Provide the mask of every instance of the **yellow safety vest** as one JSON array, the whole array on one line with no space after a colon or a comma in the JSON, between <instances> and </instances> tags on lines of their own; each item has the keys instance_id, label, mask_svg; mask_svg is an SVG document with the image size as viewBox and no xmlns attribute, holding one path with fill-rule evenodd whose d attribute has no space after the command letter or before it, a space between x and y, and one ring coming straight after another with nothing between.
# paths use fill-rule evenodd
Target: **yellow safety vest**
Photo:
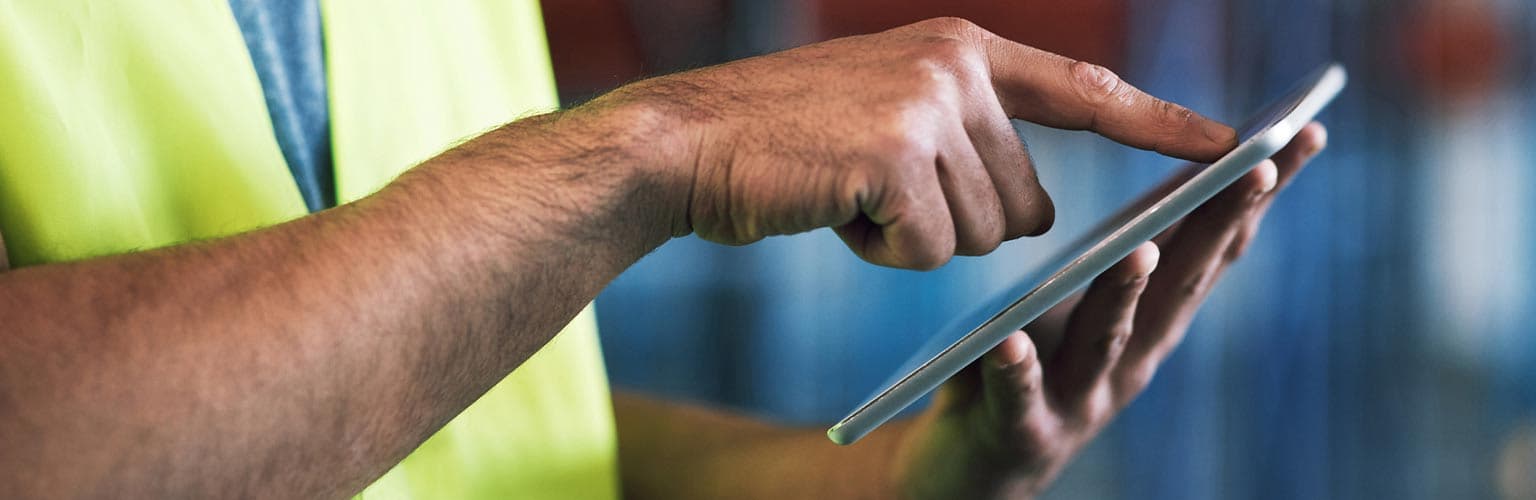
<instances>
[{"instance_id":1,"label":"yellow safety vest","mask_svg":"<svg viewBox=\"0 0 1536 500\"><path fill-rule=\"evenodd\" d=\"M238 233L302 216L306 210L276 141L257 75L227 1L87 0L0 0L0 226L13 264L21 266L101 256ZM338 200L351 201L377 190L403 170L468 137L521 116L554 109L556 98L537 0L321 0ZM549 344L360 495L367 498L618 498L616 437L591 307Z\"/></svg>"}]
</instances>

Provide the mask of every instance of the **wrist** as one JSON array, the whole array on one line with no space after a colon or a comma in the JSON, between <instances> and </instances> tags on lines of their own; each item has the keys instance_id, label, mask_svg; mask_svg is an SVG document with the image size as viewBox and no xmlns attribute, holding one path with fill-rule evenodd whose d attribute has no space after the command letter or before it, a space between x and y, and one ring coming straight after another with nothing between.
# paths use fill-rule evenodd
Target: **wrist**
<instances>
[{"instance_id":1,"label":"wrist","mask_svg":"<svg viewBox=\"0 0 1536 500\"><path fill-rule=\"evenodd\" d=\"M488 265L528 265L527 258L557 247L589 254L591 262L611 262L620 270L671 238L676 189L655 173L660 162L656 152L643 147L644 134L653 129L633 111L616 109L595 110L584 108L525 118L482 134L443 153L404 174L375 200L376 211L393 225L402 214L459 243L460 250L485 249L509 262Z\"/></svg>"},{"instance_id":2,"label":"wrist","mask_svg":"<svg viewBox=\"0 0 1536 500\"><path fill-rule=\"evenodd\" d=\"M633 160L631 174L637 176L637 183L652 191L654 204L650 212L666 229L666 237L681 237L693 233L691 209L700 161L700 152L703 139L696 124L701 117L683 90L675 89L662 78L629 84L573 110L600 124L617 147Z\"/></svg>"}]
</instances>

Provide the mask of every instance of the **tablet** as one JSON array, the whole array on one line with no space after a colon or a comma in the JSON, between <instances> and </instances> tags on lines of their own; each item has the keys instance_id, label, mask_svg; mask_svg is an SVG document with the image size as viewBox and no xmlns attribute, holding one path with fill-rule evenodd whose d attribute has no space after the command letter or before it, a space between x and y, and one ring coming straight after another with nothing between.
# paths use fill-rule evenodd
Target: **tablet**
<instances>
[{"instance_id":1,"label":"tablet","mask_svg":"<svg viewBox=\"0 0 1536 500\"><path fill-rule=\"evenodd\" d=\"M1033 275L940 331L867 400L826 432L836 444L850 445L955 375L1012 334L1091 282L1098 275L1191 212L1266 159L1277 153L1343 89L1347 77L1343 68L1335 63L1316 70L1286 95L1261 111L1239 129L1239 146L1212 164L1188 164L1168 179L1097 226L1041 269L1050 273Z\"/></svg>"}]
</instances>

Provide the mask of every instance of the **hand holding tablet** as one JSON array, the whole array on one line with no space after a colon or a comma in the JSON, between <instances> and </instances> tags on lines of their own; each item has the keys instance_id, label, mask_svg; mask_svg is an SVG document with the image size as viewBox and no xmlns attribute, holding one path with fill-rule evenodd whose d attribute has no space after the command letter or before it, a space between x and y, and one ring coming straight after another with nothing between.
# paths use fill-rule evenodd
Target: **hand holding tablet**
<instances>
[{"instance_id":1,"label":"hand holding tablet","mask_svg":"<svg viewBox=\"0 0 1536 500\"><path fill-rule=\"evenodd\" d=\"M1143 244L1174 225L1278 152L1344 88L1345 76L1342 67L1332 65L1319 70L1300 83L1296 90L1273 104L1240 129L1240 145L1213 164L1185 166L1164 184L1106 221L1044 269L1050 272L1044 279L1025 279L1015 288L937 334L873 396L828 431L829 438L840 444L851 444L953 376L1022 328L1105 272Z\"/></svg>"}]
</instances>

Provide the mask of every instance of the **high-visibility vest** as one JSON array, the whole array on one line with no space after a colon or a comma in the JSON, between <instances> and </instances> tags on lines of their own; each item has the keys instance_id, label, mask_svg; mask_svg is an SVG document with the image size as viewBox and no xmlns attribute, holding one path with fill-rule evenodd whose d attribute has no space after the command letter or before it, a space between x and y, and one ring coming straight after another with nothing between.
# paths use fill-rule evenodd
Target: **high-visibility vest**
<instances>
[{"instance_id":1,"label":"high-visibility vest","mask_svg":"<svg viewBox=\"0 0 1536 500\"><path fill-rule=\"evenodd\" d=\"M276 141L259 81L238 27L225 0L174 2L151 0L0 0L0 225L13 265L23 266L101 256L238 233L305 215L305 206ZM337 195L346 202L376 191L403 170L468 137L523 115L554 109L556 97L537 0L321 0ZM608 390L590 307L548 345L362 493L366 498L618 498L616 439Z\"/></svg>"}]
</instances>

